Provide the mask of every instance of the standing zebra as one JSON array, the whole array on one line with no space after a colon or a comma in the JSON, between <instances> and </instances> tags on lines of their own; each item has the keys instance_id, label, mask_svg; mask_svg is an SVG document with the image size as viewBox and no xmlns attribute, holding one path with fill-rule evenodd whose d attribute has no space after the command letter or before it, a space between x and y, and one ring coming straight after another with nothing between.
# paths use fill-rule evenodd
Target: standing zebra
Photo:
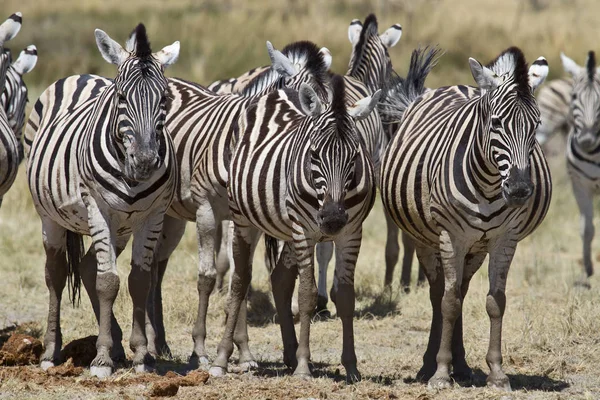
<instances>
[{"instance_id":1,"label":"standing zebra","mask_svg":"<svg viewBox=\"0 0 600 400\"><path fill-rule=\"evenodd\" d=\"M30 45L20 53L19 58L8 67L5 86L0 98L0 103L5 109L9 123L17 140L17 144L19 157L19 163L23 158L23 153L22 132L24 125L26 111L26 107L28 100L28 91L22 76L30 71L35 67L37 60L37 51L36 46Z\"/></svg>"},{"instance_id":2,"label":"standing zebra","mask_svg":"<svg viewBox=\"0 0 600 400\"><path fill-rule=\"evenodd\" d=\"M180 177L173 202L165 220L162 236L164 240L157 249L158 275L153 293L152 325L148 327L151 331L149 337L152 352L168 354L162 318L161 282L170 256L182 237L187 221L194 221L196 225L199 257L197 290L199 295L198 314L192 333L194 346L189 365L208 364L208 357L205 348L206 326L206 316L210 295L215 286L217 271L215 263L215 250L219 242L217 233L222 221L230 219L226 188L231 157L230 143L240 115L244 109L255 97L246 97L233 94L219 95L199 85L179 79L169 79L170 98L166 123L175 145L180 171ZM298 42L288 47L288 56L276 50L267 42L273 70L277 72L279 78L262 89L265 94L284 86L298 89L302 83L307 83L317 91L321 100L328 97L327 85L329 62L312 42ZM240 350L240 364L244 369L256 365L249 348L244 307L239 319L236 342Z\"/></svg>"},{"instance_id":3,"label":"standing zebra","mask_svg":"<svg viewBox=\"0 0 600 400\"><path fill-rule=\"evenodd\" d=\"M365 118L376 105L380 92L365 98L347 109L343 77L333 76L331 84L333 93L330 105L322 105L318 95L307 85L303 84L298 92L286 89L262 97L251 104L239 122L239 138L232 157L228 192L234 228L233 241L234 272L232 278L226 329L210 372L214 375L224 375L232 351L237 319L250 282L253 253L261 231L271 237L266 241L272 243L274 238L290 242L292 262L276 268L272 275L272 283L284 341L284 357L290 366L295 366L295 375L310 377L309 329L317 295L313 266L315 242L334 240L336 244L336 265L338 312L343 324L343 345L342 362L346 369L347 379L351 381L361 379L356 364L353 335L354 291L354 269L362 238L362 224L374 202L375 190L373 168L369 157L357 134L354 118ZM296 342L290 304L295 278L299 273L300 343ZM277 256L278 246L269 245L273 257Z\"/></svg>"},{"instance_id":4,"label":"standing zebra","mask_svg":"<svg viewBox=\"0 0 600 400\"><path fill-rule=\"evenodd\" d=\"M591 255L591 244L595 232L593 222L593 196L600 188L600 138L598 134L600 127L600 69L596 65L595 53L590 50L585 66L579 66L573 60L561 53L564 70L572 76L571 99L569 103L570 127L567 148L567 169L572 182L573 191L580 211L581 227L581 233L583 244L583 259L585 274L584 280L577 282L589 287L588 279L593 273L593 267Z\"/></svg>"},{"instance_id":5,"label":"standing zebra","mask_svg":"<svg viewBox=\"0 0 600 400\"><path fill-rule=\"evenodd\" d=\"M541 116L541 121L536 133L536 138L543 147L549 139L557 133L561 133L565 136L568 134L569 126L568 120L569 116L569 105L571 101L571 94L573 86L573 80L568 78L563 78L550 81L543 85L538 92L536 96Z\"/></svg>"},{"instance_id":6,"label":"standing zebra","mask_svg":"<svg viewBox=\"0 0 600 400\"><path fill-rule=\"evenodd\" d=\"M419 91L404 91L404 95L388 99L397 103L397 119L403 122L386 151L382 161L381 193L384 206L398 225L414 239L418 258L424 267L429 283L433 315L428 346L423 359L425 363L416 377L429 380L429 386L438 388L451 386L450 369L452 364L455 379L470 378L471 371L466 362L462 336L462 305L471 279L489 252L489 290L486 301L486 308L491 322L489 347L486 360L491 372L487 379L488 385L510 390L510 382L502 369L501 342L502 320L506 304L505 291L507 275L518 242L531 233L542 221L550 204L551 194L550 171L534 135L540 116L533 92L548 74L547 61L540 56L528 70L523 52L512 46L485 67L473 58L469 59L472 74L479 87L453 86L432 90L417 98Z\"/></svg>"},{"instance_id":7,"label":"standing zebra","mask_svg":"<svg viewBox=\"0 0 600 400\"><path fill-rule=\"evenodd\" d=\"M0 204L4 195L12 185L16 177L19 163L19 151L16 137L11 127L10 119L7 115L3 101L0 108ZM9 17L5 22L0 25L0 91L4 91L6 85L8 72L10 65L10 53L4 49L4 44L15 37L21 28L22 20L21 12L17 12Z\"/></svg>"},{"instance_id":8,"label":"standing zebra","mask_svg":"<svg viewBox=\"0 0 600 400\"><path fill-rule=\"evenodd\" d=\"M179 53L179 41L152 54L144 25L139 23L124 49L99 28L95 32L96 42L104 60L119 67L114 81L93 75L78 75L62 79L47 88L35 105L25 133L33 140L27 166L29 185L35 206L41 218L46 260L46 281L50 296L47 331L44 339L45 351L41 358L41 367L47 369L58 361L62 343L60 324L60 303L63 289L68 277L73 304L82 279L90 297L99 325L96 356L91 364L90 374L100 377L110 376L114 364L110 354L114 344L117 356L125 356L111 309L119 289L116 260L133 234L132 270L127 281L133 304L133 321L130 345L134 353L133 364L137 372L151 369L154 361L147 349L147 338L144 330L146 305L155 248L162 228L163 218L172 200L177 176L174 148L165 126L167 87L163 69L176 61ZM80 260L83 249L82 235L90 235L93 243L84 258ZM113 344L112 332L117 339Z\"/></svg>"}]
</instances>

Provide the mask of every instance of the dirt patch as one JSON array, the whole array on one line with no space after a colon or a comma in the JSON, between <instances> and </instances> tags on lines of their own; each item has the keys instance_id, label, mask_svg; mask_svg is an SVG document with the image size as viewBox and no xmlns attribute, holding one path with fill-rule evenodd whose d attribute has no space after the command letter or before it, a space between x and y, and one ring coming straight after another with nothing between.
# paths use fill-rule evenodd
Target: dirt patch
<instances>
[{"instance_id":1,"label":"dirt patch","mask_svg":"<svg viewBox=\"0 0 600 400\"><path fill-rule=\"evenodd\" d=\"M51 376L58 376L65 377L78 376L82 374L84 370L82 366L75 366L74 363L73 358L69 358L66 362L58 366L52 367L47 370L47 373Z\"/></svg>"},{"instance_id":2,"label":"dirt patch","mask_svg":"<svg viewBox=\"0 0 600 400\"><path fill-rule=\"evenodd\" d=\"M165 396L175 396L181 386L197 386L205 384L209 377L209 374L205 371L191 371L188 375L182 376L174 372L170 371L163 377L165 378L153 383L148 392L148 395L152 397Z\"/></svg>"},{"instance_id":3,"label":"dirt patch","mask_svg":"<svg viewBox=\"0 0 600 400\"><path fill-rule=\"evenodd\" d=\"M88 367L95 357L97 352L96 347L97 336L93 335L72 341L65 346L61 352L61 360L67 360L72 359L73 365L76 367Z\"/></svg>"},{"instance_id":4,"label":"dirt patch","mask_svg":"<svg viewBox=\"0 0 600 400\"><path fill-rule=\"evenodd\" d=\"M0 365L11 366L22 365L37 364L42 353L43 349L42 343L37 339L29 335L17 333L10 336L8 340L5 342L0 351Z\"/></svg>"}]
</instances>

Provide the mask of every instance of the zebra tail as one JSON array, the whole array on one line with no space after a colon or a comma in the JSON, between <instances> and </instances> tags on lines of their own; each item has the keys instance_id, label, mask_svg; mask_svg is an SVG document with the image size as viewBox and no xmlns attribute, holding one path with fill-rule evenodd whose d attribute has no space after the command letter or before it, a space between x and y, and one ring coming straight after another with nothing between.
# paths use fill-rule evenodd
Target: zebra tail
<instances>
[{"instance_id":1,"label":"zebra tail","mask_svg":"<svg viewBox=\"0 0 600 400\"><path fill-rule=\"evenodd\" d=\"M424 86L426 78L443 53L437 46L435 47L426 46L425 48L418 48L412 51L409 69L406 78L402 78L394 72L385 84L385 89L386 97L378 103L378 109L383 120L388 123L400 123L406 109L418 98L428 90Z\"/></svg>"},{"instance_id":2,"label":"zebra tail","mask_svg":"<svg viewBox=\"0 0 600 400\"><path fill-rule=\"evenodd\" d=\"M71 231L67 231L67 253L68 275L69 298L74 307L80 304L81 286L81 277L79 267L84 254L84 249L83 236Z\"/></svg>"},{"instance_id":3,"label":"zebra tail","mask_svg":"<svg viewBox=\"0 0 600 400\"><path fill-rule=\"evenodd\" d=\"M265 235L265 264L269 273L272 273L276 267L279 256L279 240L266 234Z\"/></svg>"}]
</instances>

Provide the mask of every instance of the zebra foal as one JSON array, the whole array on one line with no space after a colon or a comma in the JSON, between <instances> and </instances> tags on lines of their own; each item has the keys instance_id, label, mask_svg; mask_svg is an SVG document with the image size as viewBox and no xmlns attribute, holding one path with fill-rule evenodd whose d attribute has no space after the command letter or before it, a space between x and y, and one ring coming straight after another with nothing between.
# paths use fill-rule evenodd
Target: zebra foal
<instances>
[{"instance_id":1,"label":"zebra foal","mask_svg":"<svg viewBox=\"0 0 600 400\"><path fill-rule=\"evenodd\" d=\"M273 288L284 341L284 359L288 365L295 368L294 375L310 377L309 329L317 298L313 261L315 243L335 240L338 313L343 323L343 346L342 361L350 381L361 379L356 364L353 334L354 292L354 269L362 238L362 223L372 207L375 196L374 172L370 159L357 134L355 119L365 118L376 106L380 91L347 108L343 77L333 76L331 104L324 105L311 87L303 83L299 92L286 89L261 97L250 105L239 121L239 137L232 157L228 187L231 215L234 223L233 244L234 271L232 277L226 328L210 371L214 375L222 375L226 371L228 359L232 352L235 323L250 282L253 253L260 234L265 233L272 260L277 258L280 247L273 243L277 239L290 242L279 259L279 263L272 275ZM296 274L300 277L299 289L300 341L296 342L290 305Z\"/></svg>"},{"instance_id":2,"label":"zebra foal","mask_svg":"<svg viewBox=\"0 0 600 400\"><path fill-rule=\"evenodd\" d=\"M78 75L62 79L47 88L36 103L26 129L26 135L32 142L27 165L29 185L35 207L41 218L46 261L46 282L49 292L48 325L44 340L45 350L41 358L41 366L45 369L52 366L58 361L62 343L60 324L60 301L67 278L74 303L82 279L90 298L99 326L96 356L91 364L90 373L101 378L110 375L114 365L111 354L120 359L125 355L120 341L121 333L111 312L119 288L116 259L133 234L133 252L128 284L133 303L133 320L130 345L134 353L133 364L136 371L146 371L152 368L154 360L148 351L145 330L146 305L155 247L161 232L164 215L172 200L177 173L174 147L165 127L167 84L163 69L176 61L179 53L179 41L152 54L144 25L138 24L124 49L100 29L95 30L96 43L104 59L118 67L117 77L112 80L93 75ZM82 260L83 247L82 235L91 235L92 245Z\"/></svg>"},{"instance_id":3,"label":"zebra foal","mask_svg":"<svg viewBox=\"0 0 600 400\"><path fill-rule=\"evenodd\" d=\"M470 378L471 371L466 362L462 336L462 304L472 277L489 252L489 290L486 300L486 308L491 322L489 347L486 360L491 372L486 381L489 385L510 390L510 383L502 368L501 342L502 322L506 303L505 292L508 271L518 242L531 233L545 217L551 199L551 181L548 166L534 135L540 116L533 92L549 73L545 58L538 58L529 68L521 51L513 46L485 67L473 58L469 60L471 71L478 87L452 86L432 90L418 97L419 92L400 89L401 95L387 98L390 103L396 102L396 119L402 121L382 160L381 195L385 207L393 219L415 242L417 255L424 268L429 283L433 315L428 345L417 378L428 379L431 387L447 387L451 385L450 370L453 366L455 379Z\"/></svg>"}]
</instances>

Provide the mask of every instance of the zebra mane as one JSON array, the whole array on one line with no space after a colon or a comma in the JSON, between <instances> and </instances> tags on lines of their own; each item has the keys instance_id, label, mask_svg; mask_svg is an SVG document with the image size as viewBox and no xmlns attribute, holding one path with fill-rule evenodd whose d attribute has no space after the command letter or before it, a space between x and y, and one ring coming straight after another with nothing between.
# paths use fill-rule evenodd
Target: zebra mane
<instances>
[{"instance_id":1,"label":"zebra mane","mask_svg":"<svg viewBox=\"0 0 600 400\"><path fill-rule=\"evenodd\" d=\"M592 83L594 82L594 78L596 71L596 62L595 55L594 51L589 51L588 53L588 57L586 62L586 66L589 82Z\"/></svg>"},{"instance_id":2,"label":"zebra mane","mask_svg":"<svg viewBox=\"0 0 600 400\"><path fill-rule=\"evenodd\" d=\"M328 75L328 69L319 48L313 43L309 41L300 41L289 44L283 48L282 53L291 60L294 65L302 65L309 73L315 77L316 81L323 84L327 81ZM271 67L259 74L249 82L242 92L243 96L253 95L259 92L267 86L271 84L278 78L278 74Z\"/></svg>"},{"instance_id":3,"label":"zebra mane","mask_svg":"<svg viewBox=\"0 0 600 400\"><path fill-rule=\"evenodd\" d=\"M532 97L529 81L529 76L528 65L522 51L518 48L513 46L504 51L495 59L485 66L496 74L496 75L501 76L508 74L513 78L516 85L516 89L518 94L523 97Z\"/></svg>"},{"instance_id":4,"label":"zebra mane","mask_svg":"<svg viewBox=\"0 0 600 400\"><path fill-rule=\"evenodd\" d=\"M330 82L332 93L332 97L330 106L331 112L335 119L337 128L337 133L339 134L347 131L346 127L348 124L345 90L345 81L343 76L335 74L331 78Z\"/></svg>"},{"instance_id":5,"label":"zebra mane","mask_svg":"<svg viewBox=\"0 0 600 400\"><path fill-rule=\"evenodd\" d=\"M129 51L134 51L136 57L143 59L147 59L151 57L152 53L150 43L147 36L146 29L143 23L139 23L136 27L131 33L130 38L134 38L135 42L134 41L135 48L133 48Z\"/></svg>"},{"instance_id":6,"label":"zebra mane","mask_svg":"<svg viewBox=\"0 0 600 400\"><path fill-rule=\"evenodd\" d=\"M353 64L352 69L348 74L353 75L358 67L360 63L355 61L362 59L364 51L365 46L365 42L369 39L374 36L378 36L378 22L376 16L373 14L369 14L365 20L363 27L360 34L359 40L354 48L356 49L354 60L355 60Z\"/></svg>"}]
</instances>

